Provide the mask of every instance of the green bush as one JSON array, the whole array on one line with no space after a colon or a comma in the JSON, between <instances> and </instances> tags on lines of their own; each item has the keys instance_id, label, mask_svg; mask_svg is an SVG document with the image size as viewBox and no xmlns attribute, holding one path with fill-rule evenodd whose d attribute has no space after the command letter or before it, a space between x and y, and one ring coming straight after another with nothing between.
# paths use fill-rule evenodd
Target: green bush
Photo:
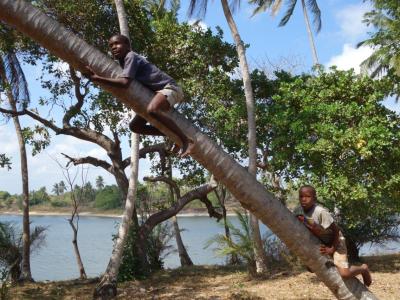
<instances>
[{"instance_id":1,"label":"green bush","mask_svg":"<svg viewBox=\"0 0 400 300\"><path fill-rule=\"evenodd\" d=\"M6 191L0 191L0 201L4 201L8 199L11 195Z\"/></svg>"},{"instance_id":2,"label":"green bush","mask_svg":"<svg viewBox=\"0 0 400 300\"><path fill-rule=\"evenodd\" d=\"M59 199L55 199L50 202L50 203L52 207L65 207L69 206L69 203L65 201Z\"/></svg>"},{"instance_id":3,"label":"green bush","mask_svg":"<svg viewBox=\"0 0 400 300\"><path fill-rule=\"evenodd\" d=\"M29 197L30 197L29 201L30 205L36 205L41 204L46 202L50 202L50 197L47 192L46 189L46 187L42 187L37 191L33 191L31 192Z\"/></svg>"},{"instance_id":4,"label":"green bush","mask_svg":"<svg viewBox=\"0 0 400 300\"><path fill-rule=\"evenodd\" d=\"M144 279L154 272L163 269L164 263L163 259L171 252L171 248L168 244L172 236L171 225L170 223L165 222L156 226L148 236L146 242L145 254L146 253L145 257L139 257L136 246L137 232L134 226L130 227L126 242L125 242L122 260L118 275L118 281L122 282L135 279ZM117 235L113 235L113 240L117 239Z\"/></svg>"},{"instance_id":5,"label":"green bush","mask_svg":"<svg viewBox=\"0 0 400 300\"><path fill-rule=\"evenodd\" d=\"M114 185L110 186L108 186L104 187L101 191L97 193L95 200L95 207L101 209L112 209L117 208L121 206L121 195L119 189Z\"/></svg>"}]
</instances>

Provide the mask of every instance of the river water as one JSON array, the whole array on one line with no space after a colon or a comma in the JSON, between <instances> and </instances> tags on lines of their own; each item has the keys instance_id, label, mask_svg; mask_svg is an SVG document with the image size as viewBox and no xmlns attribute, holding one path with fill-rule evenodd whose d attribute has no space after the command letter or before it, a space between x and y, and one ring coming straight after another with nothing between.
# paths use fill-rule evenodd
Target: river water
<instances>
[{"instance_id":1,"label":"river water","mask_svg":"<svg viewBox=\"0 0 400 300\"><path fill-rule=\"evenodd\" d=\"M31 261L31 266L33 278L38 281L49 280L63 280L77 278L79 274L72 246L72 231L66 216L31 216L31 226L46 226L46 241L44 246L32 254ZM112 237L117 231L119 218L97 217L80 217L78 243L86 272L89 277L99 276L106 268L113 246ZM178 217L178 221L182 231L182 238L190 256L195 264L199 265L216 264L224 264L224 259L215 255L211 247L204 249L207 240L216 234L223 232L223 227L214 220L204 216ZM400 251L400 243L392 242L382 246L373 246L365 245L361 250L361 255L371 255L375 254L396 253ZM180 266L179 258L177 253L173 253L165 257L165 268L175 268ZM13 222L20 225L22 221L22 216L10 215L0 215L0 222ZM237 219L230 216L232 224L237 224ZM264 233L269 230L263 225L260 230ZM171 239L171 245L175 246L175 241Z\"/></svg>"}]
</instances>

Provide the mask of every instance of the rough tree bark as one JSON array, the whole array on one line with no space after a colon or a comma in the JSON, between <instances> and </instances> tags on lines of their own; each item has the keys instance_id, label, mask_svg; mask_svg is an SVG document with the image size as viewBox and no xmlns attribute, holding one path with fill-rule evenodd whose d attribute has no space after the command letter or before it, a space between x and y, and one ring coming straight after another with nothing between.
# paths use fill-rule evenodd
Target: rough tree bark
<instances>
[{"instance_id":1,"label":"rough tree bark","mask_svg":"<svg viewBox=\"0 0 400 300\"><path fill-rule=\"evenodd\" d=\"M319 250L320 242L305 227L301 226L297 218L270 193L245 169L217 145L173 109L165 115L177 123L185 135L194 141L192 156L195 159L211 172L218 180L224 184L242 205L253 213L277 235L288 247L295 254L300 258L331 291L339 299L377 299L374 295L354 277L343 281L330 259L320 254ZM98 74L109 77L116 77L122 72L121 68L112 60L95 48L85 42L54 20L25 1L21 0L0 0L0 20L14 27L36 41L59 57L71 64L78 70L85 70L85 66L89 65ZM101 87L114 95L120 101L130 107L177 143L181 143L178 137L146 112L146 107L153 95L151 91L134 80L128 89L115 88L105 85Z\"/></svg>"}]
</instances>

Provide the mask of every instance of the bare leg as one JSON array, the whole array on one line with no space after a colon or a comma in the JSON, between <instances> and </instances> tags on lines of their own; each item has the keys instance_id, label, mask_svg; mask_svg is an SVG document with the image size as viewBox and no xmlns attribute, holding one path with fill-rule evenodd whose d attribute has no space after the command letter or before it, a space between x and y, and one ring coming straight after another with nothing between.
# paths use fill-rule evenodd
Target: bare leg
<instances>
[{"instance_id":1,"label":"bare leg","mask_svg":"<svg viewBox=\"0 0 400 300\"><path fill-rule=\"evenodd\" d=\"M131 131L135 133L149 135L160 136L164 136L164 134L156 128L147 124L147 120L146 120L138 115L136 115L129 124L129 127Z\"/></svg>"},{"instance_id":2,"label":"bare leg","mask_svg":"<svg viewBox=\"0 0 400 300\"><path fill-rule=\"evenodd\" d=\"M187 137L177 125L170 118L166 117L159 112L162 111L167 111L170 109L170 105L166 98L166 96L160 93L156 93L156 94L151 101L147 108L147 112L159 121L164 124L167 128L173 132L180 138L182 143L181 152L181 158L191 153L194 145L193 142L189 139Z\"/></svg>"},{"instance_id":3,"label":"bare leg","mask_svg":"<svg viewBox=\"0 0 400 300\"><path fill-rule=\"evenodd\" d=\"M340 274L343 278L347 278L354 277L361 274L363 278L363 281L366 286L370 286L372 282L372 280L368 265L364 264L360 266L352 266L349 268L343 268L337 267L338 270Z\"/></svg>"}]
</instances>

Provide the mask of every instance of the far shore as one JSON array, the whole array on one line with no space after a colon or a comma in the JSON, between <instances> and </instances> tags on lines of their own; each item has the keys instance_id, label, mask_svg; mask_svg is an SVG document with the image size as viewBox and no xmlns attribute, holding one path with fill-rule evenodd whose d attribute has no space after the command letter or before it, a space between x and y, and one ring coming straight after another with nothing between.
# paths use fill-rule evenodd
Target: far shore
<instances>
[{"instance_id":1,"label":"far shore","mask_svg":"<svg viewBox=\"0 0 400 300\"><path fill-rule=\"evenodd\" d=\"M78 213L80 217L95 217L116 218L122 218L122 213L100 212L91 212L86 211ZM72 214L68 212L52 211L35 211L33 210L29 212L30 216L69 216ZM176 214L179 217L208 217L207 212L199 212L184 212ZM4 211L0 210L0 215L22 215L22 211ZM228 213L227 216L235 216L235 213Z\"/></svg>"}]
</instances>

